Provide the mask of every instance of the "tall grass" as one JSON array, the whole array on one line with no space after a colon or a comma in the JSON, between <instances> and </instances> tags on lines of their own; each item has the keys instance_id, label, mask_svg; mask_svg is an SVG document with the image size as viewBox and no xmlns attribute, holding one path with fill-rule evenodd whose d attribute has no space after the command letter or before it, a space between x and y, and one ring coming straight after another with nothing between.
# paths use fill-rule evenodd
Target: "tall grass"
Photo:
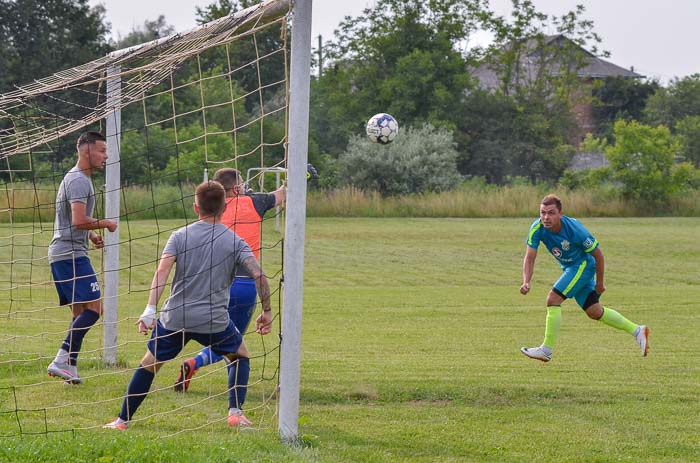
<instances>
[{"instance_id":1,"label":"tall grass","mask_svg":"<svg viewBox=\"0 0 700 463\"><path fill-rule=\"evenodd\" d=\"M468 186L450 192L394 197L383 197L375 192L365 192L352 187L338 190L310 192L307 203L307 215L314 217L420 217L473 218L529 217L536 213L541 198L547 193L554 193L561 197L568 215L584 217L684 216L691 217L700 216L700 191L693 191L671 198L669 204L663 207L650 206L646 204L625 201L605 191L579 190L574 191L561 188L550 189L542 185L484 186Z\"/></svg>"},{"instance_id":2,"label":"tall grass","mask_svg":"<svg viewBox=\"0 0 700 463\"><path fill-rule=\"evenodd\" d=\"M369 192L350 187L328 191L310 190L307 199L307 215L311 217L404 217L469 218L530 217L535 212L543 195L550 192L559 195L563 200L566 214L579 217L634 217L675 216L700 217L700 190L691 190L675 195L663 207L626 201L607 190L570 190L559 187L551 189L544 185L517 184L506 186L488 185L476 182L464 184L461 188L449 192L383 197L378 192ZM121 215L132 220L141 220L195 218L192 209L194 185L163 185L149 187L125 187L121 193ZM0 223L23 222L52 222L54 215L55 186L38 185L37 187L7 188L0 197Z\"/></svg>"},{"instance_id":3,"label":"tall grass","mask_svg":"<svg viewBox=\"0 0 700 463\"><path fill-rule=\"evenodd\" d=\"M192 205L195 185L189 184L176 185L158 184L149 188L138 186L125 187L121 190L120 213L122 217L127 216L133 220L178 219L186 217L191 218L195 217ZM52 222L55 214L55 208L54 204L58 185L33 185L22 184L18 187L13 188L8 184L0 198L0 223L33 222ZM102 202L104 190L97 190L98 200L98 210L97 215L102 216Z\"/></svg>"}]
</instances>

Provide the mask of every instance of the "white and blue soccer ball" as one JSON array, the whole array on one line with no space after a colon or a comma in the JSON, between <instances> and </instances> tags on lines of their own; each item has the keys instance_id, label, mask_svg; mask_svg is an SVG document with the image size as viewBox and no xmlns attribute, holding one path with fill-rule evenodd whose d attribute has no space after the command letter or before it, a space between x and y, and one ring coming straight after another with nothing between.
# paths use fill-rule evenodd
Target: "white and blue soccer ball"
<instances>
[{"instance_id":1,"label":"white and blue soccer ball","mask_svg":"<svg viewBox=\"0 0 700 463\"><path fill-rule=\"evenodd\" d=\"M367 135L372 142L383 144L391 143L397 136L399 127L397 121L391 115L384 113L379 113L371 117L367 123L366 130Z\"/></svg>"}]
</instances>

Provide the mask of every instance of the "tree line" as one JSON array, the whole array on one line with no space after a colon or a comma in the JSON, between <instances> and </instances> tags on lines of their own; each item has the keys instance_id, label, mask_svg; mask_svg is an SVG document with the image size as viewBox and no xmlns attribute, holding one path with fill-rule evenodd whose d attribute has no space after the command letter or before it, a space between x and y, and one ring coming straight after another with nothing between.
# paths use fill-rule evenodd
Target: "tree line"
<instances>
[{"instance_id":1,"label":"tree line","mask_svg":"<svg viewBox=\"0 0 700 463\"><path fill-rule=\"evenodd\" d=\"M558 17L541 13L529 0L513 0L509 16L501 16L491 11L487 0L444 0L436 3L417 0L383 0L381 13L368 8L360 16L344 18L331 38L316 50L311 92L309 158L321 171L320 187L329 188L350 185L391 195L453 189L464 179L482 178L489 184L507 184L514 181L543 182L577 188L608 187L629 200L659 201L700 184L700 75L680 76L663 86L654 80L613 77L588 81L584 93L579 72L586 64L587 52L606 57L592 21L586 19L583 5ZM87 0L0 0L0 65L0 93L47 74L103 56L108 51L164 36L174 32L162 15L115 41L107 37L110 29L103 6L90 7ZM182 170L195 172L204 163L201 149L194 145L182 153L173 153L173 128L138 130L139 116L133 116L133 129L124 131L122 151L135 162L129 162L129 180L143 184L170 175L182 175ZM401 125L401 134L390 147L371 145L363 135L365 121L378 111L393 114ZM195 12L200 25L258 2L250 0L218 0ZM610 165L593 171L573 172L568 169L573 155L582 149L606 153ZM583 144L574 135L579 127L573 110L580 104L590 105L596 124ZM495 85L486 90L475 76L475 70L486 64L494 73ZM243 42L231 52L246 63L254 59L255 48ZM280 33L263 35L257 44L264 51L279 47ZM265 127L272 139L284 132L283 120L270 120ZM233 149L231 137L223 136L214 143L213 154ZM494 38L488 46L471 46L476 33L486 31ZM548 43L546 30L567 37L571 46ZM241 73L235 83L243 93L256 75ZM245 100L240 109L254 119L257 108L253 100ZM217 56L213 53L204 72L216 73ZM194 122L184 128L194 135L203 129ZM523 69L523 58L536 61L534 67ZM266 74L284 72L272 63ZM231 122L222 115L216 123L224 126ZM173 155L181 156L174 167ZM265 98L280 98L271 92ZM273 155L282 158L281 149Z\"/></svg>"}]
</instances>

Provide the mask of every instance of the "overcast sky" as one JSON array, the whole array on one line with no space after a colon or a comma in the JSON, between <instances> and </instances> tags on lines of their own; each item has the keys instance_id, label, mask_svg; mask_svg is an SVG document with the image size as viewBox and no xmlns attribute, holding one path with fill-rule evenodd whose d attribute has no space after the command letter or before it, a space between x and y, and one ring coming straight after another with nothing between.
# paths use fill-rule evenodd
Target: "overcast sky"
<instances>
[{"instance_id":1,"label":"overcast sky","mask_svg":"<svg viewBox=\"0 0 700 463\"><path fill-rule=\"evenodd\" d=\"M666 82L675 76L681 77L700 72L700 0L532 0L539 11L560 16L580 3L586 6L585 18L594 21L594 30L604 39L600 48L611 53L609 60L625 68L633 66L636 72ZM180 32L195 26L195 6L202 7L211 4L215 0L90 0L91 4L103 3L107 10L107 19L112 25L112 34L116 38L118 34L125 35L135 26L142 25L145 20L154 20L161 14ZM317 37L320 33L325 41L331 39L333 32L345 15L358 16L367 7L372 7L381 2L377 0L313 0L313 44L317 44ZM500 14L505 14L510 10L511 0L490 0L493 9Z\"/></svg>"}]
</instances>

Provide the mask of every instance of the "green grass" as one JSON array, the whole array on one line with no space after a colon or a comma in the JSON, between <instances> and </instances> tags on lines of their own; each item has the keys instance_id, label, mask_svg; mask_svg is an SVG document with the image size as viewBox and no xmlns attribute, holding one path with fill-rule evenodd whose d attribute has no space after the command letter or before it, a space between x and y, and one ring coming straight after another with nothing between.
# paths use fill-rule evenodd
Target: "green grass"
<instances>
[{"instance_id":1,"label":"green grass","mask_svg":"<svg viewBox=\"0 0 700 463\"><path fill-rule=\"evenodd\" d=\"M560 272L552 257L540 252L531 294L523 297L518 292L525 235L532 219L310 219L307 228L300 427L302 445L290 448L278 442L273 402L251 413L262 429L232 434L222 423L160 439L205 420L216 420L225 408L224 398L207 400L200 406L191 406L216 390L223 377L212 374L209 383L183 398L166 390L144 403L142 420L122 434L93 429L42 436L7 437L1 440L0 461L46 461L60 455L64 461L159 461L442 462L482 461L503 462L547 462L614 461L683 462L700 460L700 406L697 399L700 358L697 315L700 274L700 218L588 219L582 221L600 241L607 263L605 304L614 307L631 319L651 326L651 354L644 359L630 336L588 319L572 302L565 303L562 330L552 363L544 364L527 359L518 352L520 346L540 343L543 332L545 295ZM17 369L15 381L43 381L29 400L36 408L46 401L110 401L75 411L61 410L61 425L96 426L115 415L129 374L107 375L97 359L85 370L96 377L79 388L65 388L47 380L36 361ZM121 334L132 343L121 358L126 366L134 367L145 345L125 321ZM139 316L146 294L131 295L124 316ZM173 382L175 365L166 365L156 381L165 389ZM140 243L131 260L150 260L152 244ZM154 269L146 264L132 275L136 288ZM55 309L42 323L57 317L55 332L65 329L65 314ZM133 236L145 236L153 222L131 223ZM251 405L262 404L264 384L252 390ZM12 421L0 415L0 433L12 429ZM163 418L150 414L187 407ZM251 338L252 350L260 352L263 347ZM278 237L269 228L265 234L272 242ZM11 397L5 394L0 396L2 409ZM53 347L47 346L42 355L53 355Z\"/></svg>"}]
</instances>

